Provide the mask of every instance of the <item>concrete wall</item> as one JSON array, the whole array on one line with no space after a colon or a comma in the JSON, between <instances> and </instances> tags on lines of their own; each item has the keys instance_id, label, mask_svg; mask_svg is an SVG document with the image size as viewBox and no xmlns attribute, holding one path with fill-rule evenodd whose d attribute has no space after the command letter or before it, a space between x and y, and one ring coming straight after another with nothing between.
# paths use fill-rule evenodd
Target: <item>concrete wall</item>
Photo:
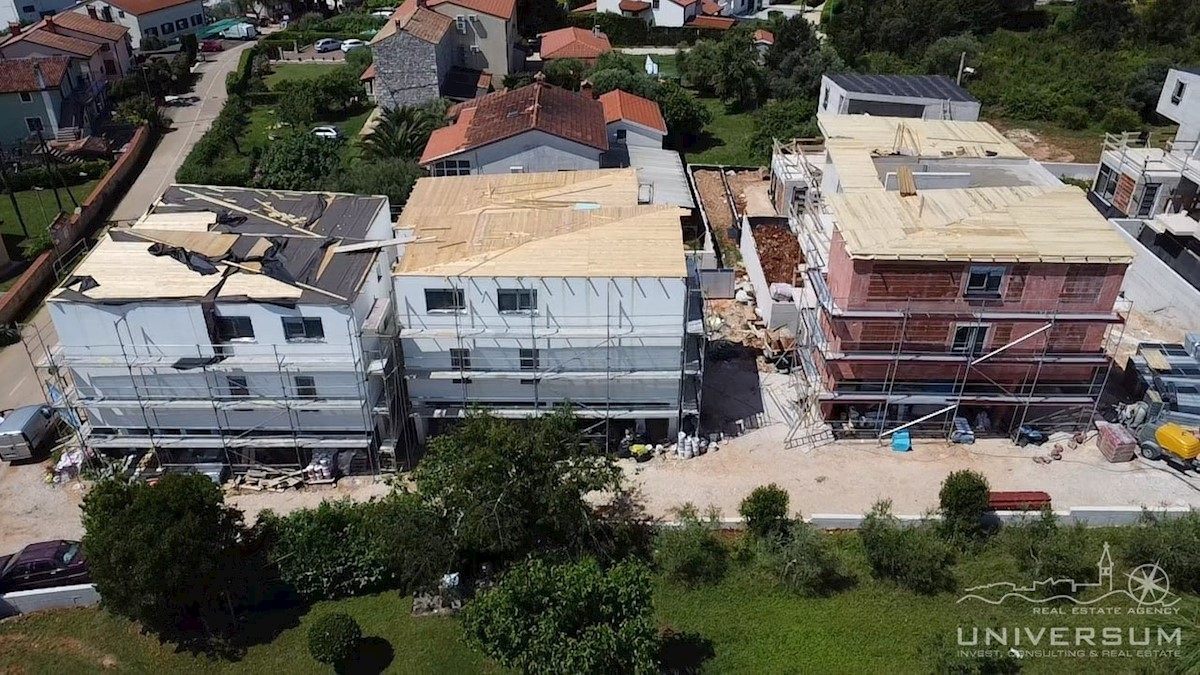
<instances>
[{"instance_id":1,"label":"concrete wall","mask_svg":"<svg viewBox=\"0 0 1200 675\"><path fill-rule=\"evenodd\" d=\"M62 609L74 607L93 606L99 603L100 597L93 583L53 588L14 592L0 595L0 618L50 609Z\"/></svg>"},{"instance_id":2,"label":"concrete wall","mask_svg":"<svg viewBox=\"0 0 1200 675\"><path fill-rule=\"evenodd\" d=\"M784 327L794 328L798 324L799 308L795 302L776 302L769 293L769 284L764 274L756 243L753 237L753 229L744 218L739 247L742 254L744 265L755 291L755 303L769 331Z\"/></svg>"},{"instance_id":3,"label":"concrete wall","mask_svg":"<svg viewBox=\"0 0 1200 675\"><path fill-rule=\"evenodd\" d=\"M1200 139L1200 75L1172 68L1169 71L1160 94L1160 98L1156 109L1158 113L1180 125L1175 139L1194 142ZM1177 85L1181 83L1185 86L1180 102L1176 103L1172 101Z\"/></svg>"},{"instance_id":4,"label":"concrete wall","mask_svg":"<svg viewBox=\"0 0 1200 675\"><path fill-rule=\"evenodd\" d=\"M457 52L453 62L465 68L487 71L499 77L513 72L510 65L511 47L515 38L515 28L512 22L465 7L450 3L444 3L431 8L435 11L454 20L461 15L465 19L465 32L460 32L457 22L451 26L449 34L451 42ZM472 51L471 46L479 46L479 52Z\"/></svg>"},{"instance_id":5,"label":"concrete wall","mask_svg":"<svg viewBox=\"0 0 1200 675\"><path fill-rule=\"evenodd\" d=\"M472 150L447 157L442 160L466 160L471 162L472 174L498 174L511 173L514 167L520 167L521 172L529 173L565 170L587 170L600 168L600 150L536 130L527 132Z\"/></svg>"},{"instance_id":6,"label":"concrete wall","mask_svg":"<svg viewBox=\"0 0 1200 675\"><path fill-rule=\"evenodd\" d=\"M98 225L135 177L152 145L149 131L144 127L136 130L128 145L128 149L114 164L83 202L77 213L69 217L61 217L50 227L54 245L53 249L42 253L0 299L0 324L17 321L30 306L42 298L54 279L54 264L59 255L67 253L79 239L90 233Z\"/></svg>"},{"instance_id":7,"label":"concrete wall","mask_svg":"<svg viewBox=\"0 0 1200 675\"><path fill-rule=\"evenodd\" d=\"M608 123L607 127L608 141L611 148L621 142L617 137L617 131L623 129L626 133L624 143L628 146L662 148L664 134L658 132L638 124L631 123L624 120Z\"/></svg>"},{"instance_id":8,"label":"concrete wall","mask_svg":"<svg viewBox=\"0 0 1200 675\"><path fill-rule=\"evenodd\" d=\"M140 47L143 37L151 36L168 41L174 40L188 34L193 34L206 25L202 0L196 0L140 15L134 15L104 0L90 0L72 8L72 10L106 21L106 16L111 16L111 22L128 27L132 47L136 49ZM171 32L166 32L164 25L169 23ZM184 27L179 27L177 22L185 21Z\"/></svg>"},{"instance_id":9,"label":"concrete wall","mask_svg":"<svg viewBox=\"0 0 1200 675\"><path fill-rule=\"evenodd\" d=\"M976 101L949 101L949 117L946 116L946 101L942 99L919 97L893 96L847 91L827 76L823 76L819 104L820 112L847 114L850 101L865 101L923 106L924 110L921 118L934 120L949 119L959 121L977 121L980 113L980 103Z\"/></svg>"}]
</instances>

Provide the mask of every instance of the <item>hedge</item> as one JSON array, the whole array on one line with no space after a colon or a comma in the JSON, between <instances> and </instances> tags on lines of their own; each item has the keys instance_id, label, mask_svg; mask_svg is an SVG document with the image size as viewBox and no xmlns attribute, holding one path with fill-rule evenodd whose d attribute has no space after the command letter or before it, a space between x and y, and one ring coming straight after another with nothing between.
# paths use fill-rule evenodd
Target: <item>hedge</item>
<instances>
[{"instance_id":1,"label":"hedge","mask_svg":"<svg viewBox=\"0 0 1200 675\"><path fill-rule=\"evenodd\" d=\"M75 164L60 165L56 167L56 175L52 175L48 169L43 167L36 167L19 171L8 176L8 184L13 191L22 191L31 189L35 187L74 186L104 175L112 164L105 160L94 160Z\"/></svg>"},{"instance_id":2,"label":"hedge","mask_svg":"<svg viewBox=\"0 0 1200 675\"><path fill-rule=\"evenodd\" d=\"M570 25L587 29L597 26L606 34L613 46L665 46L672 47L682 44L692 44L699 39L719 37L720 31L700 28L651 26L642 20L613 13L570 13L567 18Z\"/></svg>"}]
</instances>

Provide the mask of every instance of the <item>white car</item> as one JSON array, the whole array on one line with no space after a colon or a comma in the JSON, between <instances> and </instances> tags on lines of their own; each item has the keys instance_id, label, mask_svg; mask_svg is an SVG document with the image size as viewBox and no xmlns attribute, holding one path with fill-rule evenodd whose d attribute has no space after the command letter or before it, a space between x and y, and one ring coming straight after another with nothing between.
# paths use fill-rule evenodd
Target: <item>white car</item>
<instances>
[{"instance_id":1,"label":"white car","mask_svg":"<svg viewBox=\"0 0 1200 675\"><path fill-rule=\"evenodd\" d=\"M367 43L365 41L357 39L350 39L342 41L340 49L345 53L357 48L367 47Z\"/></svg>"},{"instance_id":2,"label":"white car","mask_svg":"<svg viewBox=\"0 0 1200 675\"><path fill-rule=\"evenodd\" d=\"M324 39L317 40L314 45L316 52L321 53L335 51L342 47L342 42L339 40L331 38L322 38Z\"/></svg>"},{"instance_id":3,"label":"white car","mask_svg":"<svg viewBox=\"0 0 1200 675\"><path fill-rule=\"evenodd\" d=\"M331 126L319 126L313 128L311 134L320 138L332 140L338 140L342 138L341 132L338 128Z\"/></svg>"}]
</instances>

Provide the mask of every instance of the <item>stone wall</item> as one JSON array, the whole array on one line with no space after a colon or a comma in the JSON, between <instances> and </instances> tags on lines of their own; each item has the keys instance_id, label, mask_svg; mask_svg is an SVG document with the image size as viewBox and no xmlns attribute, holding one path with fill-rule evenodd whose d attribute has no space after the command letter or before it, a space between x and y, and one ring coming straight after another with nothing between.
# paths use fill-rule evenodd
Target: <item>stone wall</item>
<instances>
[{"instance_id":1,"label":"stone wall","mask_svg":"<svg viewBox=\"0 0 1200 675\"><path fill-rule=\"evenodd\" d=\"M387 108L422 104L440 96L436 47L403 31L398 32L372 46L376 75L373 86L377 103L381 106Z\"/></svg>"}]
</instances>

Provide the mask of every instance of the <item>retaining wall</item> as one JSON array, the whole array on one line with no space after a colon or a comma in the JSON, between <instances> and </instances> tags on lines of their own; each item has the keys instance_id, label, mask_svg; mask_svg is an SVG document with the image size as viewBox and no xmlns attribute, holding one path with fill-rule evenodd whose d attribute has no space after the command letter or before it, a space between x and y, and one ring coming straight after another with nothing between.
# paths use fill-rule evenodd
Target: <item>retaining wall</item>
<instances>
[{"instance_id":1,"label":"retaining wall","mask_svg":"<svg viewBox=\"0 0 1200 675\"><path fill-rule=\"evenodd\" d=\"M55 280L54 262L102 224L104 217L124 194L138 172L152 144L149 129L141 126L134 133L125 151L71 216L60 214L50 226L53 247L39 255L4 295L0 299L0 325L17 321L38 301L43 297Z\"/></svg>"},{"instance_id":2,"label":"retaining wall","mask_svg":"<svg viewBox=\"0 0 1200 675\"><path fill-rule=\"evenodd\" d=\"M0 595L0 618L44 610L89 606L95 605L100 601L100 597L93 584L84 584L45 589L14 592Z\"/></svg>"}]
</instances>

